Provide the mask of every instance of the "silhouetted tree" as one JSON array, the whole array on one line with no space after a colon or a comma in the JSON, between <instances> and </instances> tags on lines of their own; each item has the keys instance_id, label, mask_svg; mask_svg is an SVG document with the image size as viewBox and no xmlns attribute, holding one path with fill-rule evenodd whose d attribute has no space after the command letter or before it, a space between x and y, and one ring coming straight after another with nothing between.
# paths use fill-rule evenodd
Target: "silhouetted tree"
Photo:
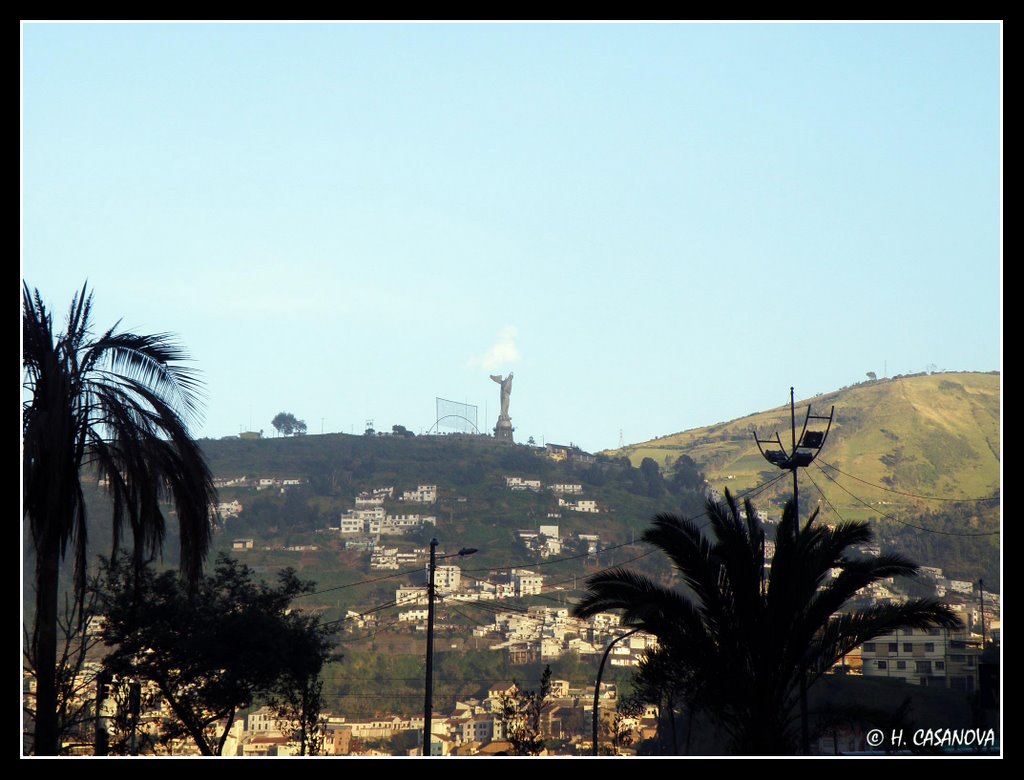
<instances>
[{"instance_id":1,"label":"silhouetted tree","mask_svg":"<svg viewBox=\"0 0 1024 780\"><path fill-rule=\"evenodd\" d=\"M292 435L302 435L306 433L307 427L305 422L296 418L293 414L286 412L280 412L272 419L272 425L277 431L279 435L291 436Z\"/></svg>"},{"instance_id":2,"label":"silhouetted tree","mask_svg":"<svg viewBox=\"0 0 1024 780\"><path fill-rule=\"evenodd\" d=\"M544 739L541 733L541 711L551 689L550 681L551 675L550 666L546 666L542 674L539 689L535 691L521 689L514 682L515 688L511 693L503 694L500 699L500 714L504 723L506 739L510 742L516 755L538 755L544 747Z\"/></svg>"},{"instance_id":3,"label":"silhouetted tree","mask_svg":"<svg viewBox=\"0 0 1024 780\"><path fill-rule=\"evenodd\" d=\"M604 611L622 610L624 623L654 633L675 667L692 675L686 695L715 719L740 754L792 753L796 744L792 715L798 701L801 679L812 685L838 659L866 641L901 627L960 626L951 609L933 600L920 599L850 611L845 605L859 590L885 577L915 575L918 567L899 555L852 559L845 552L872 537L867 523L844 523L834 528L815 524L815 514L800 528L792 503L787 504L777 533L774 559L766 566L764 529L748 500L745 522L728 491L725 504L708 502L709 534L691 520L659 513L643 538L670 556L687 590L671 590L636 572L619 568L589 578L587 593L573 611L578 618Z\"/></svg>"},{"instance_id":4,"label":"silhouetted tree","mask_svg":"<svg viewBox=\"0 0 1024 780\"><path fill-rule=\"evenodd\" d=\"M331 658L331 633L318 619L291 608L292 599L313 589L313 584L299 580L292 569L281 571L277 588L253 580L250 569L223 555L218 559L215 572L189 590L172 571L157 575L147 566L139 572L122 564L108 566L104 595L105 617L102 639L111 650L104 660L106 668L119 678L154 682L179 723L181 733L189 735L203 755L220 755L236 713L262 695L294 715L305 740L310 737L319 717L320 701L319 674L324 663Z\"/></svg>"},{"instance_id":5,"label":"silhouetted tree","mask_svg":"<svg viewBox=\"0 0 1024 780\"><path fill-rule=\"evenodd\" d=\"M198 413L200 385L193 372L179 364L188 357L168 334L143 335L115 332L114 327L94 338L91 328L91 299L86 286L73 298L64 331L57 332L39 293L23 286L23 353L24 387L30 397L23 404L23 505L35 556L36 613L30 648L37 679L34 753L42 755L58 754L57 645L59 566L70 546L75 565L74 590L79 600L84 597L88 530L82 482L82 466L111 493L113 504L113 546L118 548L126 531L133 537L136 567L161 548L165 532L164 501L172 502L179 523L182 573L193 583L199 578L210 540L212 505L216 496L210 473L200 449L188 432L188 422Z\"/></svg>"}]
</instances>

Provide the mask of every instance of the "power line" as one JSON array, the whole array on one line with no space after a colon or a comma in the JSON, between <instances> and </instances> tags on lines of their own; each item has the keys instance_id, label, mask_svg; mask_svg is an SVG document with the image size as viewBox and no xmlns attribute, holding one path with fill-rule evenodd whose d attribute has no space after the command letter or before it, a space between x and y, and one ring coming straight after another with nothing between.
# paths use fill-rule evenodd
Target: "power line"
<instances>
[{"instance_id":1,"label":"power line","mask_svg":"<svg viewBox=\"0 0 1024 780\"><path fill-rule=\"evenodd\" d=\"M999 536L999 531L975 533L966 533L943 531L929 528L911 523L885 513L868 503L864 501L840 484L829 474L818 466L819 470L838 487L864 506L885 518L905 526L930 533L949 536L970 537Z\"/></svg>"},{"instance_id":2,"label":"power line","mask_svg":"<svg viewBox=\"0 0 1024 780\"><path fill-rule=\"evenodd\" d=\"M916 494L891 488L873 483L843 471L837 467L822 460L821 463L829 468L834 470L841 474L871 487L888 492L924 500L956 502L986 502L999 500L1000 496L998 495L980 498L958 498L931 496Z\"/></svg>"},{"instance_id":3,"label":"power line","mask_svg":"<svg viewBox=\"0 0 1024 780\"><path fill-rule=\"evenodd\" d=\"M385 575L355 582L300 594L294 598L316 595L380 581L399 577L423 571L423 567L397 572L390 575Z\"/></svg>"},{"instance_id":4,"label":"power line","mask_svg":"<svg viewBox=\"0 0 1024 780\"><path fill-rule=\"evenodd\" d=\"M822 498L834 513L838 516L841 521L845 522L845 520L833 504L831 503L826 495L805 470L805 476L818 491Z\"/></svg>"},{"instance_id":5,"label":"power line","mask_svg":"<svg viewBox=\"0 0 1024 780\"><path fill-rule=\"evenodd\" d=\"M532 562L526 562L487 568L463 569L462 573L473 572L496 572L508 569L525 567L536 568L592 556L589 552L546 561ZM629 546L632 542L627 542L604 548L600 551L601 553L613 551L622 547Z\"/></svg>"}]
</instances>

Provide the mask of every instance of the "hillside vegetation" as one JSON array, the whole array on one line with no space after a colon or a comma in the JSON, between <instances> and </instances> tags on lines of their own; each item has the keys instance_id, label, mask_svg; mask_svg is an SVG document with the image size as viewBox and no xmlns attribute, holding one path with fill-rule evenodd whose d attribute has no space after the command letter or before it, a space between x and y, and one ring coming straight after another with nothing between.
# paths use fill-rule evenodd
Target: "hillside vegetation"
<instances>
[{"instance_id":1,"label":"hillside vegetation","mask_svg":"<svg viewBox=\"0 0 1024 780\"><path fill-rule=\"evenodd\" d=\"M834 404L836 421L818 460L825 474L815 464L807 472L806 488L820 498L811 480L843 517L866 519L877 515L829 480L826 473L859 498L890 513L899 511L917 513L935 508L935 502L913 496L932 496L955 500L997 497L1000 485L1000 395L998 374L949 373L907 376L868 382L796 402L798 435L808 404L815 414L827 415ZM780 473L763 459L754 441L754 430L764 439L777 432L788 447L790 440L790 408L786 405L728 422L668 435L613 451L608 455L628 457L635 466L648 457L663 465L686 453L701 466L712 484L742 491ZM783 497L792 489L788 481L780 481L776 495ZM858 481L826 467L826 463L862 481Z\"/></svg>"}]
</instances>

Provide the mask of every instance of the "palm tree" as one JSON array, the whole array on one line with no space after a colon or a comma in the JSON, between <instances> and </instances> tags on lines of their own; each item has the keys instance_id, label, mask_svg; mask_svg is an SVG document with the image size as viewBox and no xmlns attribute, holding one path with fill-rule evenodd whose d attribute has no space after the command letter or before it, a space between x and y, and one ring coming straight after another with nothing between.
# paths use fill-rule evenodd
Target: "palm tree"
<instances>
[{"instance_id":1,"label":"palm tree","mask_svg":"<svg viewBox=\"0 0 1024 780\"><path fill-rule=\"evenodd\" d=\"M69 548L74 561L74 591L80 599L84 593L87 544L86 508L81 479L83 468L108 488L112 498L114 548L130 532L137 566L160 551L166 530L161 502L172 501L180 529L182 574L192 583L199 578L210 540L212 503L216 496L210 471L197 444L189 435L187 423L197 412L199 384L193 372L177 364L187 357L168 334L144 335L107 331L95 339L90 329L91 298L86 285L72 300L65 331L55 334L51 317L37 289L33 294L25 284L23 292L23 367L26 393L23 402L23 512L27 518L35 555L36 614L29 649L37 675L35 754L58 753L56 676L57 616L60 565Z\"/></svg>"},{"instance_id":2,"label":"palm tree","mask_svg":"<svg viewBox=\"0 0 1024 780\"><path fill-rule=\"evenodd\" d=\"M723 730L738 753L759 754L794 752L797 741L793 718L802 682L810 685L843 656L864 642L900 627L960 626L951 609L929 598L846 610L843 606L868 584L893 576L914 576L918 567L900 555L885 555L875 558L850 558L849 549L872 538L867 523L847 522L833 528L815 523L816 513L800 528L792 502L787 503L777 532L774 558L766 567L764 528L748 500L744 520L734 499L726 492L725 503L708 502L709 535L691 520L659 513L642 538L670 557L684 584L681 590L666 588L643 575L619 568L589 578L587 593L573 611L578 618L608 610L621 610L623 622L655 635L676 671L672 674L691 708L707 712Z\"/></svg>"}]
</instances>

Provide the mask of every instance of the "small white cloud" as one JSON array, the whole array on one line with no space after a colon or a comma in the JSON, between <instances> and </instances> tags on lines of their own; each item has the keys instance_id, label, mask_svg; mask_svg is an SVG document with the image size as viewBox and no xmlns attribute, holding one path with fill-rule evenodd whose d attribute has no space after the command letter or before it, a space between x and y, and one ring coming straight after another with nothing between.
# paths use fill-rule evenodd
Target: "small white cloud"
<instances>
[{"instance_id":1,"label":"small white cloud","mask_svg":"<svg viewBox=\"0 0 1024 780\"><path fill-rule=\"evenodd\" d=\"M517 329L510 325L504 327L500 330L494 343L480 356L470 360L469 365L474 368L478 367L490 371L495 370L509 364L517 362L522 358L515 341L517 334Z\"/></svg>"}]
</instances>

